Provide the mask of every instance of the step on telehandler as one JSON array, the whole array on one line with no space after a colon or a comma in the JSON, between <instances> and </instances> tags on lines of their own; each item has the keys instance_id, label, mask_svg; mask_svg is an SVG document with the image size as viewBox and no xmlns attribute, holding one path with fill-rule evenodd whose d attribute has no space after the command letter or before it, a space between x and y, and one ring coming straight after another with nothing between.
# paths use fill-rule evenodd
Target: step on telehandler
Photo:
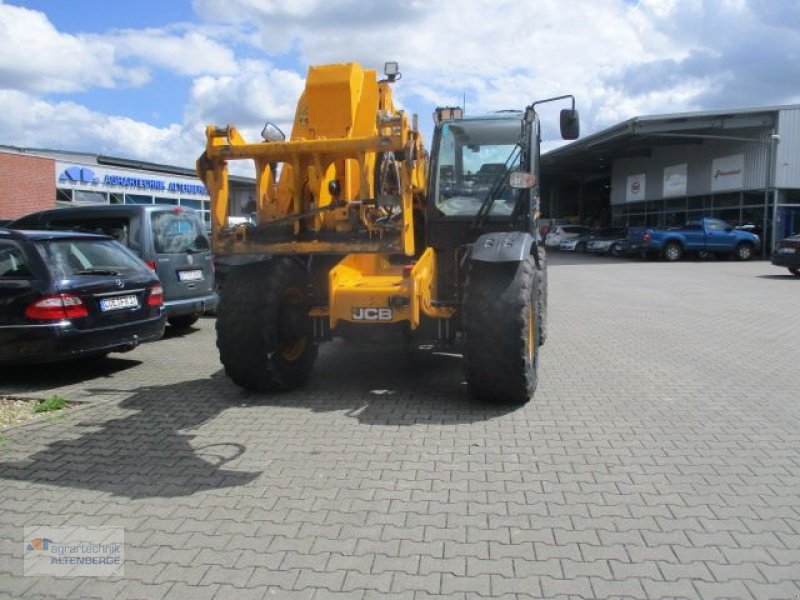
<instances>
[{"instance_id":1,"label":"step on telehandler","mask_svg":"<svg viewBox=\"0 0 800 600\"><path fill-rule=\"evenodd\" d=\"M210 192L214 255L240 259L224 280L217 316L217 345L226 374L237 384L249 390L291 389L304 385L312 372L319 343L338 335L372 340L376 334L401 333L411 345L461 345L467 382L473 394L488 401L521 403L530 399L537 385L539 347L546 336L547 286L546 259L538 241L540 127L536 104L571 98L573 107L561 111L561 137L576 140L580 126L572 95L536 101L523 110L466 118L460 108L437 108L431 155L425 149L416 120L394 106L391 86L400 76L396 63L386 63L384 79L354 63L311 66L297 108L290 141L274 124L265 126L260 143L247 142L235 127L207 127L207 147L197 162L197 173ZM255 214L253 220L232 219L227 164L230 160L253 159L256 176Z\"/></svg>"}]
</instances>

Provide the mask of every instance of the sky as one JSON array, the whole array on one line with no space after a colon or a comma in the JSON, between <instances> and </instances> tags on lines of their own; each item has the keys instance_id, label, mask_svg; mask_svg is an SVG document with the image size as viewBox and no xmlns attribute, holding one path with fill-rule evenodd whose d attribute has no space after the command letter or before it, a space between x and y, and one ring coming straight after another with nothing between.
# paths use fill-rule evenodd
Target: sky
<instances>
[{"instance_id":1,"label":"sky","mask_svg":"<svg viewBox=\"0 0 800 600\"><path fill-rule=\"evenodd\" d=\"M136 0L0 0L0 144L79 151L191 167L204 148L204 126L235 124L248 140L257 141L264 122L273 121L289 132L308 65L353 61L382 72L384 61L397 61L404 76L395 85L395 99L405 111L418 114L429 145L433 109L438 105L466 105L467 114L522 108L534 100L573 93L583 136L640 115L800 103L800 0L380 0ZM565 104L541 108L544 151L559 146L557 113Z\"/></svg>"}]
</instances>

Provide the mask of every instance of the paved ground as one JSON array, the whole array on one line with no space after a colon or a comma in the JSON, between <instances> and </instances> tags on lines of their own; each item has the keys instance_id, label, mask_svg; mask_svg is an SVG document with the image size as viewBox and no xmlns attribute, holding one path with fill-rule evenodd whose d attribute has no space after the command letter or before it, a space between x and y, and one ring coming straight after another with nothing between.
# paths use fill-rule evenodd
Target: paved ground
<instances>
[{"instance_id":1,"label":"paved ground","mask_svg":"<svg viewBox=\"0 0 800 600\"><path fill-rule=\"evenodd\" d=\"M798 360L800 282L766 263L696 262L670 264L555 257L550 272L550 338L543 350L540 389L527 406L491 407L472 401L465 392L457 357L435 355L426 368L410 371L400 353L330 344L322 353L312 384L304 391L274 396L247 395L230 384L219 371L210 319L183 337L173 337L97 365L0 371L0 392L44 395L55 393L94 404L61 421L8 431L0 448L0 591L12 597L271 598L456 598L607 597L800 598L800 372ZM22 527L26 525L114 525L126 527L125 579L21 577Z\"/></svg>"}]
</instances>

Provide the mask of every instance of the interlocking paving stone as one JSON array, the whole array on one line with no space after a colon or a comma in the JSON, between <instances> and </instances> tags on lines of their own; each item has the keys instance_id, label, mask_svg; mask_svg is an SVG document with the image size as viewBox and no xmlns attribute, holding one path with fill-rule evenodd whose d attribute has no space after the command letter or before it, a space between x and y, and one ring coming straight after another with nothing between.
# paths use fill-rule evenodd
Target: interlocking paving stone
<instances>
[{"instance_id":1,"label":"interlocking paving stone","mask_svg":"<svg viewBox=\"0 0 800 600\"><path fill-rule=\"evenodd\" d=\"M0 393L45 397L55 393L87 404L61 420L8 430L0 450L0 597L177 598L429 599L649 597L800 598L800 430L797 281L765 262L689 261L673 264L551 256L548 343L542 348L539 390L526 406L485 405L468 397L459 359L445 352L411 369L401 348L364 348L338 341L322 347L313 379L305 389L277 395L244 393L225 378L217 359L213 319L202 319L193 330L106 360L0 371ZM126 566L124 579L22 577L23 525L119 525L126 529Z\"/></svg>"}]
</instances>

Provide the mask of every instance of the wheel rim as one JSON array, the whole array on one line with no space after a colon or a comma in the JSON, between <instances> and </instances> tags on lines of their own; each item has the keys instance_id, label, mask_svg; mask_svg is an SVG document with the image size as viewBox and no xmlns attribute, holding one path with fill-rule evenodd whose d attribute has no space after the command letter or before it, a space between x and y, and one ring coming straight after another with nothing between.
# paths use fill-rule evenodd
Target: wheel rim
<instances>
[{"instance_id":1,"label":"wheel rim","mask_svg":"<svg viewBox=\"0 0 800 600\"><path fill-rule=\"evenodd\" d=\"M670 260L676 260L678 256L678 249L673 246L672 246L667 249L666 254L667 258Z\"/></svg>"},{"instance_id":2,"label":"wheel rim","mask_svg":"<svg viewBox=\"0 0 800 600\"><path fill-rule=\"evenodd\" d=\"M745 259L745 260L749 258L751 254L750 248L747 246L741 246L739 250L739 256L741 259Z\"/></svg>"}]
</instances>

